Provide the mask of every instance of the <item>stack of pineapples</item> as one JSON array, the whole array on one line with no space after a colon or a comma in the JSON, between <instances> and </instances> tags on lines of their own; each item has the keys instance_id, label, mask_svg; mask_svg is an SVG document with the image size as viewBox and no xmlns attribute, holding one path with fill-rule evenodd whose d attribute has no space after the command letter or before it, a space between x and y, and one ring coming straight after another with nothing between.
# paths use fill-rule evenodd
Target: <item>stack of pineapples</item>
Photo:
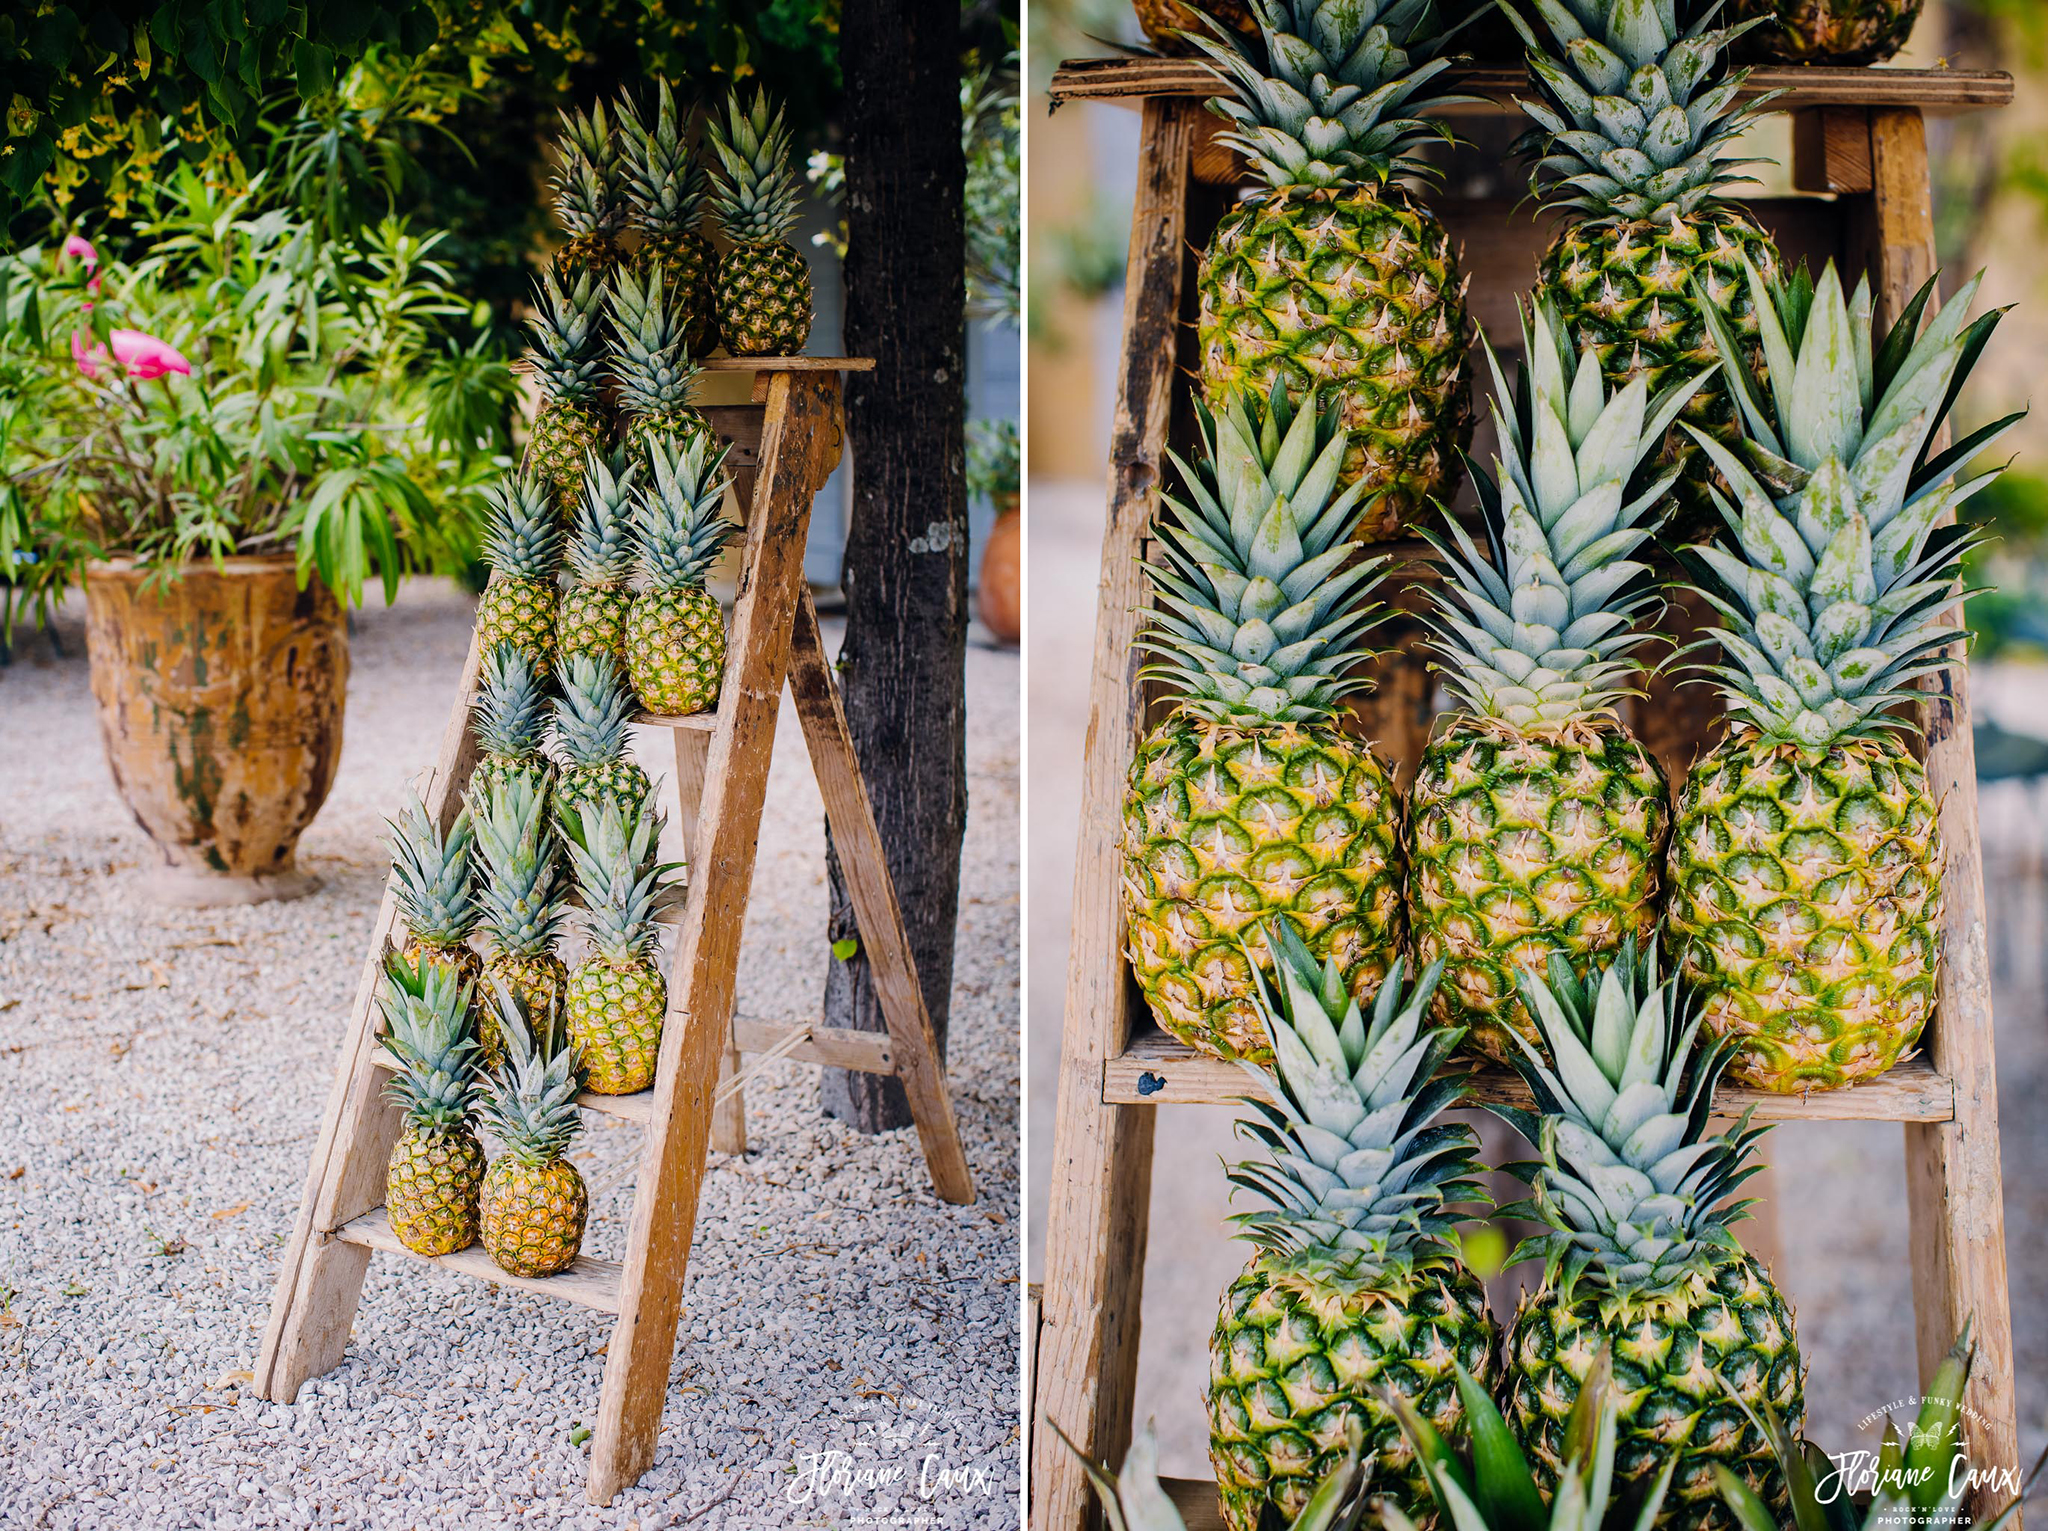
<instances>
[{"instance_id":1,"label":"stack of pineapples","mask_svg":"<svg viewBox=\"0 0 2048 1531\"><path fill-rule=\"evenodd\" d=\"M1147 676L1170 706L1137 747L1124 806L1124 897L1132 971L1158 1024L1197 1051L1240 1062L1273 1098L1243 1130L1264 1152L1230 1177L1264 1205L1236 1218L1255 1255L1221 1302L1207 1400L1224 1518L1237 1531L1307 1517L1353 1453L1391 1512L1430 1519L1430 1468L1415 1441L1466 1429L1474 1388L1491 1390L1546 1494L1572 1473L1571 1405L1609 1364L1616 1383L1615 1480L1666 1485L1661 1524L1733 1525L1729 1485L1785 1516L1788 1489L1765 1418L1797 1431L1804 1380L1789 1306L1732 1232L1759 1131L1710 1125L1719 1080L1788 1093L1850 1086L1886 1072L1922 1034L1937 986L1941 850L1925 773L1901 740L1914 685L1943 665L1968 533L1941 522L1990 478L1955 479L2012 421L1943 444L1946 415L1999 317L1968 318L1976 283L1942 306L1923 292L1882 332L1869 286L1789 270L1754 217L1728 198L1744 77L1728 53L1758 22L1716 26L1714 0L1530 0L1513 20L1529 48L1528 154L1538 189L1565 217L1526 305L1518 376L1485 348L1498 453L1491 474L1464 460L1478 512L1432 525L1431 638L1449 700L1407 795L1351 721L1389 560L1366 549L1448 495L1466 435L1462 285L1448 240L1413 188L1450 81L1443 12L1427 0L1246 0L1257 28L1212 25L1194 38L1228 91L1211 104L1263 183L1220 223L1201 260L1199 456L1161 498ZM1523 1248L1546 1272L1502 1334L1465 1259L1458 1220L1479 1214L1474 1138L1439 1115L1460 1101L1473 1051L1517 1069L1537 1108L1495 1107L1528 1141L1527 1198L1505 1211L1545 1229ZM1620 716L1649 669L1657 536L1686 541L1679 577L1719 614L1718 657L1690 661L1723 695L1730 727L1677 790Z\"/></svg>"}]
</instances>

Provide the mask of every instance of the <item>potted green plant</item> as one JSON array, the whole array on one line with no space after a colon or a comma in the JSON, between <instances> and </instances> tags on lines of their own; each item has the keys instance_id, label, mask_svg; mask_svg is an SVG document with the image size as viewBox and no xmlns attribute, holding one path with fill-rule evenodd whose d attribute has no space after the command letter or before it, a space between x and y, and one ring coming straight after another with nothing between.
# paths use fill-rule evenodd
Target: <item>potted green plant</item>
<instances>
[{"instance_id":1,"label":"potted green plant","mask_svg":"<svg viewBox=\"0 0 2048 1531\"><path fill-rule=\"evenodd\" d=\"M1003 644L1017 644L1022 632L1020 440L1016 420L980 420L970 423L968 446L968 483L970 494L987 496L998 512L985 544L977 576L977 612L986 628Z\"/></svg>"},{"instance_id":2,"label":"potted green plant","mask_svg":"<svg viewBox=\"0 0 2048 1531\"><path fill-rule=\"evenodd\" d=\"M441 235L417 235L393 217L335 239L255 176L237 186L184 168L156 189L137 224L132 262L77 235L0 257L0 516L13 578L28 570L40 596L71 582L85 587L93 689L115 784L162 856L152 890L167 902L210 904L297 896L315 885L295 867L296 841L327 795L338 762L348 662L344 604L358 604L373 578L392 599L403 572L468 564L482 516L474 495L505 460L512 373L480 343L463 349L454 336L476 316L433 253Z\"/></svg>"}]
</instances>

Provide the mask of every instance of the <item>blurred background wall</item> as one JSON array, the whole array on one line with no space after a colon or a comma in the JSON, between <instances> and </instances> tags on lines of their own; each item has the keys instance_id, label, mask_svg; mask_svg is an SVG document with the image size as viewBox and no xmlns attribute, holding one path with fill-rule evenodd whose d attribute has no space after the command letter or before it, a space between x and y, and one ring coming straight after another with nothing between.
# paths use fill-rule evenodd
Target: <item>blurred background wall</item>
<instances>
[{"instance_id":1,"label":"blurred background wall","mask_svg":"<svg viewBox=\"0 0 2048 1531\"><path fill-rule=\"evenodd\" d=\"M1135 110L1080 103L1047 115L1045 89L1057 59L1110 51L1100 42L1141 40L1125 0L1029 0L1028 343L1031 361L1027 466L1030 499L1029 1012L1031 1238L1028 1279L1041 1280L1077 806L1106 470L1138 130ZM1996 995L2007 1230L2026 1458L2048 1439L2048 1274L2038 1257L2048 1232L2048 924L2048 581L2048 411L2018 433L2016 468L1973 504L1998 537L1974 567L1972 687L1980 728L1981 805ZM1832 1449L1870 1443L1858 1425L1870 1411L1916 1394L1902 1143L1895 1124L1857 1123L1784 1126L1766 1142L1777 1169L1778 1274L1794 1303L1811 1367L1809 1434ZM1960 411L1970 421L1989 419L2028 401L2048 345L2048 6L2037 0L1931 0L1900 65L2010 69L2019 79L2016 103L2005 111L1929 123L1941 257L1949 273L1988 268L1982 306L2016 304ZM1235 1151L1229 1107L1177 1108L1160 1115L1154 1194L1136 1415L1157 1417L1168 1474L1208 1476L1202 1394L1208 1334L1218 1297L1245 1257L1228 1235L1226 1183L1210 1166ZM1755 132L1752 153L1789 161L1788 121L1772 117ZM1762 192L1790 190L1783 172L1761 165ZM1500 190L1519 192L1522 173L1512 166Z\"/></svg>"}]
</instances>

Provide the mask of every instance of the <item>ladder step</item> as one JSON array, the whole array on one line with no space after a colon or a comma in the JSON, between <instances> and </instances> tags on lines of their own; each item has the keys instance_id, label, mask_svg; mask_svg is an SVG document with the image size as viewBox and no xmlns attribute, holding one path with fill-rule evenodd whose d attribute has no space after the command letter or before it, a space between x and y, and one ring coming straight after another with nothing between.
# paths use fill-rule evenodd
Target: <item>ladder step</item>
<instances>
[{"instance_id":1,"label":"ladder step","mask_svg":"<svg viewBox=\"0 0 2048 1531\"><path fill-rule=\"evenodd\" d=\"M498 1267L479 1244L446 1256L429 1258L408 1250L391 1229L385 1209L382 1205L333 1231L330 1238L380 1251L399 1254L409 1259L457 1272L469 1277L561 1299L615 1315L620 1311L622 1264L581 1254L568 1269L552 1277L533 1279L513 1276Z\"/></svg>"},{"instance_id":2,"label":"ladder step","mask_svg":"<svg viewBox=\"0 0 2048 1531\"><path fill-rule=\"evenodd\" d=\"M637 724L674 730L715 731L719 714L714 710L679 716L642 713L635 715L632 721Z\"/></svg>"},{"instance_id":3,"label":"ladder step","mask_svg":"<svg viewBox=\"0 0 2048 1531\"><path fill-rule=\"evenodd\" d=\"M811 1025L808 1039L790 1049L784 1056L797 1060L875 1074L894 1075L897 1071L889 1033ZM733 1039L740 1052L758 1054L774 1050L794 1031L801 1029L787 1024L734 1019Z\"/></svg>"},{"instance_id":4,"label":"ladder step","mask_svg":"<svg viewBox=\"0 0 2048 1531\"><path fill-rule=\"evenodd\" d=\"M1954 1119L1954 1082L1938 1073L1924 1054L1904 1060L1880 1078L1852 1088L1800 1095L1784 1095L1723 1084L1716 1096L1717 1112L1732 1117L1753 1106L1758 1121L1835 1120L1881 1120L1907 1122L1944 1122ZM1123 1053L1104 1062L1102 1100L1112 1105L1232 1104L1259 1090L1243 1065L1202 1055L1153 1026L1135 1035ZM1477 1100L1533 1105L1526 1085L1511 1070L1487 1064L1474 1072L1472 1095Z\"/></svg>"},{"instance_id":5,"label":"ladder step","mask_svg":"<svg viewBox=\"0 0 2048 1531\"><path fill-rule=\"evenodd\" d=\"M643 1124L650 1116L652 1089L622 1096L602 1095L587 1091L579 1094L577 1103L583 1109ZM388 1072L395 1071L395 1064L388 1054L380 1048L373 1060L374 1066Z\"/></svg>"}]
</instances>

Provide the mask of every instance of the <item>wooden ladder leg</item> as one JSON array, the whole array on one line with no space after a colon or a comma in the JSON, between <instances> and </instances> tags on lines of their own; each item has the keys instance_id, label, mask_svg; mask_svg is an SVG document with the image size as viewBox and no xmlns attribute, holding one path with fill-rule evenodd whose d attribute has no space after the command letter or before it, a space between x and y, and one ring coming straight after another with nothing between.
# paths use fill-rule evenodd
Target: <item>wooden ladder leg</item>
<instances>
[{"instance_id":1,"label":"wooden ladder leg","mask_svg":"<svg viewBox=\"0 0 2048 1531\"><path fill-rule=\"evenodd\" d=\"M1045 1273L1029 1436L1032 1524L1036 1531L1064 1531L1084 1525L1093 1501L1080 1464L1043 1421L1053 1422L1096 1460L1121 1461L1131 1430L1156 1107L1105 1104L1103 1065L1126 1049L1133 1023L1132 988L1125 969L1119 845L1122 794L1143 713L1136 639L1146 600L1138 561L1162 476L1180 319L1189 175L1198 103L1153 98L1144 103L1138 191L1131 234L1117 413L1112 434L1108 516L1103 543L1071 925L1072 932L1046 1226Z\"/></svg>"},{"instance_id":2,"label":"wooden ladder leg","mask_svg":"<svg viewBox=\"0 0 2048 1531\"><path fill-rule=\"evenodd\" d=\"M1978 1347L1965 1399L1964 1428L1972 1461L1989 1468L2021 1469L2004 1229L1991 985L1977 809L1976 773L1964 643L1949 648L1946 666L1926 683L1931 696L1921 709L1930 789L1936 799L1945 851L1942 966L1928 1045L1933 1064L1955 1087L1952 1121L1906 1125L1907 1188L1920 1373L1926 1381L1967 1320ZM1872 218L1877 320L1887 324L1936 269L1924 122L1917 109L1871 109ZM1981 1525L2013 1496L1999 1486L1971 1492L1970 1515Z\"/></svg>"},{"instance_id":3,"label":"wooden ladder leg","mask_svg":"<svg viewBox=\"0 0 2048 1531\"><path fill-rule=\"evenodd\" d=\"M400 1131L400 1113L384 1096L383 1077L375 1062L381 1025L376 1001L385 955L402 933L395 895L387 886L360 981L294 1228L288 1242L254 1374L254 1390L273 1402L292 1403L302 1383L337 1366L345 1350L370 1257L369 1248L332 1239L330 1231L382 1204L388 1157ZM426 810L444 833L457 812L477 756L469 724L481 656L473 637L463 673L460 704L448 725L436 765L420 793Z\"/></svg>"},{"instance_id":4,"label":"wooden ladder leg","mask_svg":"<svg viewBox=\"0 0 2048 1531\"><path fill-rule=\"evenodd\" d=\"M807 588L799 594L794 621L790 685L893 1046L896 1074L903 1084L936 1193L949 1203L970 1204L974 1198L972 1179L961 1144L938 1048L915 968L895 890L810 595Z\"/></svg>"},{"instance_id":5,"label":"wooden ladder leg","mask_svg":"<svg viewBox=\"0 0 2048 1531\"><path fill-rule=\"evenodd\" d=\"M720 1061L729 1043L738 950L751 881L780 695L785 681L811 500L838 459L841 436L837 375L777 372L769 380L761 451L715 731L708 752L691 872L655 1085L628 1232L617 1323L610 1343L592 1450L587 1498L602 1505L641 1476L654 1459L711 1128Z\"/></svg>"},{"instance_id":6,"label":"wooden ladder leg","mask_svg":"<svg viewBox=\"0 0 2048 1531\"><path fill-rule=\"evenodd\" d=\"M710 732L692 729L674 729L674 774L678 800L678 821L688 873L694 879L698 844L698 824L711 740ZM714 1107L712 1147L720 1153L743 1154L747 1146L743 1092L735 1090ZM742 1057L729 1034L720 1061L720 1085L739 1072Z\"/></svg>"}]
</instances>

